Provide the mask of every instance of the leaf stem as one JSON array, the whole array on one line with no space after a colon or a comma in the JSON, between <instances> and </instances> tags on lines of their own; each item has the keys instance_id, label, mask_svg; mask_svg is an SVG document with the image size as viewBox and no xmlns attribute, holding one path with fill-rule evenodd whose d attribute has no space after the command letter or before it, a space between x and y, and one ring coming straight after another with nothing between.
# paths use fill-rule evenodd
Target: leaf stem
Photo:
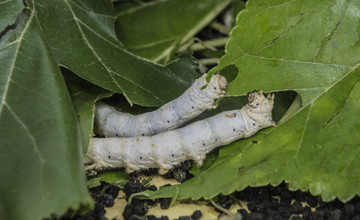
<instances>
[{"instance_id":1,"label":"leaf stem","mask_svg":"<svg viewBox=\"0 0 360 220\"><path fill-rule=\"evenodd\" d=\"M224 47L229 39L228 37L223 37L225 38L218 38L206 41L201 41L200 39L196 38L194 38L180 47L178 50L178 52L180 52L184 51L188 48L190 47L191 50L195 51L199 51L207 49L213 50L217 50L216 47ZM194 41L198 41L198 43L194 43Z\"/></svg>"},{"instance_id":2,"label":"leaf stem","mask_svg":"<svg viewBox=\"0 0 360 220\"><path fill-rule=\"evenodd\" d=\"M202 59L198 60L199 63L203 65L216 65L218 64L219 58L204 58L206 59Z\"/></svg>"},{"instance_id":3,"label":"leaf stem","mask_svg":"<svg viewBox=\"0 0 360 220\"><path fill-rule=\"evenodd\" d=\"M217 38L212 40L206 41L201 42L193 44L190 48L191 50L196 51L207 49L217 50L216 49L216 47L220 47L225 46L229 39L228 37L223 37L225 38Z\"/></svg>"},{"instance_id":4,"label":"leaf stem","mask_svg":"<svg viewBox=\"0 0 360 220\"><path fill-rule=\"evenodd\" d=\"M228 210L222 207L212 200L209 200L212 205L217 209L221 211L229 216L231 216L234 214L232 213Z\"/></svg>"},{"instance_id":5,"label":"leaf stem","mask_svg":"<svg viewBox=\"0 0 360 220\"><path fill-rule=\"evenodd\" d=\"M230 28L218 22L214 21L215 22L212 22L209 26L213 29L219 32L224 34L229 35L230 31Z\"/></svg>"}]
</instances>

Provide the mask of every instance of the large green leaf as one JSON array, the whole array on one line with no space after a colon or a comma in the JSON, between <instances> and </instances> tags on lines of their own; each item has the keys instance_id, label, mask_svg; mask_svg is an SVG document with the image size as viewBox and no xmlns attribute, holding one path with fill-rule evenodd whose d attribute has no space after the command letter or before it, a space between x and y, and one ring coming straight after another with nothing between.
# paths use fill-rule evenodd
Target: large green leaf
<instances>
[{"instance_id":1,"label":"large green leaf","mask_svg":"<svg viewBox=\"0 0 360 220\"><path fill-rule=\"evenodd\" d=\"M124 49L121 43L117 40L114 30L115 12L110 0L106 1L90 0L86 1L76 0L42 0L34 2L34 6L30 3L30 7L36 7L36 17L54 56L58 63L66 67L84 79L111 91L124 94L130 102L146 106L158 106L180 95L190 84L182 80L175 74L163 66L157 65L141 58L133 55Z\"/></svg>"},{"instance_id":2,"label":"large green leaf","mask_svg":"<svg viewBox=\"0 0 360 220\"><path fill-rule=\"evenodd\" d=\"M341 201L347 201L360 192L358 185L360 181L360 114L360 84L360 46L359 41L360 1L314 0L310 1L294 0L253 1L249 0L246 10L239 14L237 24L226 47L227 52L214 72L231 64L236 65L239 70L237 78L229 85L228 94L235 96L243 95L255 89L262 89L266 91L293 90L302 96L303 107L276 127L262 131L250 139L239 141L220 149L218 161L210 168L180 186L165 188L157 192L148 192L151 198L176 196L181 199L188 198L211 198L219 193L228 194L236 190L241 190L248 186L276 185L284 180L289 183L290 189L310 190L314 195L321 195L326 202L338 197Z\"/></svg>"},{"instance_id":3,"label":"large green leaf","mask_svg":"<svg viewBox=\"0 0 360 220\"><path fill-rule=\"evenodd\" d=\"M119 38L130 51L141 56L157 62L163 59L169 58L176 46L185 42L191 38L212 21L231 1L229 0L165 0L133 7L127 10L119 12L116 22L116 31Z\"/></svg>"},{"instance_id":4,"label":"large green leaf","mask_svg":"<svg viewBox=\"0 0 360 220\"><path fill-rule=\"evenodd\" d=\"M22 0L0 0L0 13L1 17L0 24L0 35L1 37L1 33L6 27L14 24L17 16L24 8L24 6Z\"/></svg>"},{"instance_id":5,"label":"large green leaf","mask_svg":"<svg viewBox=\"0 0 360 220\"><path fill-rule=\"evenodd\" d=\"M41 219L53 213L59 214L63 213L69 208L77 209L80 204L86 205L93 204L86 188L86 183L83 169L79 129L72 103L65 84L58 67L51 55L48 47L44 41L41 31L36 20L35 10L28 10L26 20L21 22L15 30L10 30L1 38L0 45L0 172L1 179L0 184L0 219Z\"/></svg>"}]
</instances>

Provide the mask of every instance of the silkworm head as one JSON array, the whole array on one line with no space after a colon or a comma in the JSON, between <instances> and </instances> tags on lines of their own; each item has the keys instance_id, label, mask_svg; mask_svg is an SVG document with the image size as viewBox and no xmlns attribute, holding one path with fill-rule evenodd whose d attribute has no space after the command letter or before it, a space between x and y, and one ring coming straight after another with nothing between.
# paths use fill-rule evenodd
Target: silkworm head
<instances>
[{"instance_id":1,"label":"silkworm head","mask_svg":"<svg viewBox=\"0 0 360 220\"><path fill-rule=\"evenodd\" d=\"M222 94L227 86L227 81L225 77L221 75L217 74L215 75L213 75L208 85L211 89L215 90L219 93Z\"/></svg>"},{"instance_id":2,"label":"silkworm head","mask_svg":"<svg viewBox=\"0 0 360 220\"><path fill-rule=\"evenodd\" d=\"M262 90L258 90L260 91L255 91L248 94L248 102L250 102L246 105L254 109L255 112L261 112L259 111L260 109L263 113L267 113L272 111L274 99L275 97L273 93L272 97L269 93L267 98L266 98L263 93Z\"/></svg>"},{"instance_id":3,"label":"silkworm head","mask_svg":"<svg viewBox=\"0 0 360 220\"><path fill-rule=\"evenodd\" d=\"M252 103L255 99L256 90L247 94L248 103Z\"/></svg>"},{"instance_id":4,"label":"silkworm head","mask_svg":"<svg viewBox=\"0 0 360 220\"><path fill-rule=\"evenodd\" d=\"M225 77L220 75L219 76L220 79L218 81L219 87L222 91L223 90L227 87L227 81Z\"/></svg>"},{"instance_id":5,"label":"silkworm head","mask_svg":"<svg viewBox=\"0 0 360 220\"><path fill-rule=\"evenodd\" d=\"M249 103L245 106L243 108L244 112L245 110L249 116L263 127L274 126L275 124L272 120L271 116L274 103L275 96L274 94L270 95L269 93L267 97L265 97L263 93L260 89L259 91L255 91L248 94L248 99Z\"/></svg>"}]
</instances>

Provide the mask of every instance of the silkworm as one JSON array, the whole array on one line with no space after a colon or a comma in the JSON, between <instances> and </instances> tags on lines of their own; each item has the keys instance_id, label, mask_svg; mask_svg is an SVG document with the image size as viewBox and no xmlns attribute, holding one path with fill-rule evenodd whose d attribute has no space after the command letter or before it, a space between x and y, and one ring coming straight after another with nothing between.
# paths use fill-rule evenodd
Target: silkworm
<instances>
[{"instance_id":1,"label":"silkworm","mask_svg":"<svg viewBox=\"0 0 360 220\"><path fill-rule=\"evenodd\" d=\"M216 107L215 100L223 96L224 96L227 83L226 78L220 75L214 75L208 84L206 81L206 73L203 76L196 80L190 88L185 91L182 95L170 102L164 105L157 110L150 112L137 115L133 115L117 111L113 107L101 102L96 105L94 124L94 130L96 134L105 137L124 137L147 136L157 134L167 130L171 130L177 127L197 116L208 109L212 109ZM202 88L206 85L206 88Z\"/></svg>"},{"instance_id":2,"label":"silkworm","mask_svg":"<svg viewBox=\"0 0 360 220\"><path fill-rule=\"evenodd\" d=\"M93 138L88 149L88 161L92 161L96 171L107 168L126 167L126 171L129 172L151 168L160 168L158 173L163 174L174 166L179 164L183 161L192 159L200 166L207 153L219 146L225 145L242 138L250 137L258 131L263 128L276 125L272 120L272 112L274 101L274 95L266 97L265 98L261 91L249 93L248 97L249 103L239 110L226 111L209 118L195 122L182 128L168 131L152 136L145 136L122 138Z\"/></svg>"}]
</instances>

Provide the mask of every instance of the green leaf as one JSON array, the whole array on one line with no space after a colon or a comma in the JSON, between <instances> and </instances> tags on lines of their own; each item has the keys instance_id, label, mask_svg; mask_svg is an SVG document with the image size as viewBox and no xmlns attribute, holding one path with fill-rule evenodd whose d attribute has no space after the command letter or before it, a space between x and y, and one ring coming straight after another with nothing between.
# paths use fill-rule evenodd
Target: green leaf
<instances>
[{"instance_id":1,"label":"green leaf","mask_svg":"<svg viewBox=\"0 0 360 220\"><path fill-rule=\"evenodd\" d=\"M134 103L146 106L159 106L175 98L188 88L189 84L178 77L172 72L163 66L157 65L148 61L133 55L124 49L122 45L117 39L113 30L115 18L115 12L110 0L106 1L91 0L87 1L75 0L44 0L42 1L35 1L33 6L31 3L29 7L36 8L36 17L55 58L59 65L66 67L82 78L90 82L113 92L121 93L125 95L130 103Z\"/></svg>"},{"instance_id":2,"label":"green leaf","mask_svg":"<svg viewBox=\"0 0 360 220\"><path fill-rule=\"evenodd\" d=\"M229 65L235 65L240 70L237 78L229 84L228 93L233 96L239 96L255 89L261 89L268 91L294 90L301 95L303 107L274 128L266 129L249 139L242 140L220 149L218 159L214 165L194 178L179 186L165 188L157 192L149 192L151 198L172 197L177 190L179 199L191 198L196 199L203 197L209 199L220 193L228 194L236 190L241 190L248 186L263 186L269 184L276 185L285 180L291 190L308 190L315 195L321 195L324 201L330 201L337 198L345 202L360 194L358 184L360 180L360 149L360 114L360 84L360 46L358 42L360 30L360 15L354 12L360 9L360 1L328 1L322 0L314 1L288 0L250 1L246 9L239 14L236 26L226 47L227 54L221 60L219 66L213 69L212 73Z\"/></svg>"},{"instance_id":3,"label":"green leaf","mask_svg":"<svg viewBox=\"0 0 360 220\"><path fill-rule=\"evenodd\" d=\"M62 69L63 74L70 92L72 101L76 111L80 126L81 130L81 134L83 146L83 154L86 155L90 139L93 135L93 120L95 108L95 102L103 98L111 96L113 93L106 90L102 88L92 84L78 77L68 70L66 69Z\"/></svg>"},{"instance_id":4,"label":"green leaf","mask_svg":"<svg viewBox=\"0 0 360 220\"><path fill-rule=\"evenodd\" d=\"M86 206L93 204L86 188L86 184L82 159L79 129L73 107L65 83L48 47L44 41L42 34L37 22L34 10L28 10L26 20L19 22L17 29L8 31L1 39L0 44L0 94L0 174L1 178L0 185L0 219L42 219L53 213L59 214L64 213L68 208L77 209L81 203Z\"/></svg>"},{"instance_id":5,"label":"green leaf","mask_svg":"<svg viewBox=\"0 0 360 220\"><path fill-rule=\"evenodd\" d=\"M231 26L234 27L236 24L236 18L238 14L241 10L245 9L246 2L245 2L241 0L234 0L233 3L231 10L232 20Z\"/></svg>"},{"instance_id":6,"label":"green leaf","mask_svg":"<svg viewBox=\"0 0 360 220\"><path fill-rule=\"evenodd\" d=\"M119 186L122 187L128 182L128 175L124 169L120 169L122 170L112 170L106 171L97 175L97 176L89 180L88 181L87 185L91 188L101 185L101 181L104 182L111 184L114 184Z\"/></svg>"},{"instance_id":7,"label":"green leaf","mask_svg":"<svg viewBox=\"0 0 360 220\"><path fill-rule=\"evenodd\" d=\"M0 13L1 17L0 24L0 36L1 38L1 33L6 27L14 24L17 16L24 8L24 6L22 0L0 0Z\"/></svg>"},{"instance_id":8,"label":"green leaf","mask_svg":"<svg viewBox=\"0 0 360 220\"><path fill-rule=\"evenodd\" d=\"M211 22L231 1L227 0L167 0L154 3L150 3L119 12L116 22L116 31L119 38L130 51L138 55L152 60L156 62L169 58L177 46L183 44Z\"/></svg>"},{"instance_id":9,"label":"green leaf","mask_svg":"<svg viewBox=\"0 0 360 220\"><path fill-rule=\"evenodd\" d=\"M192 84L195 80L201 76L196 70L199 68L199 64L195 58L187 54L185 54L173 59L171 62L166 65L167 68L173 72L179 77L185 81L186 81Z\"/></svg>"}]
</instances>

